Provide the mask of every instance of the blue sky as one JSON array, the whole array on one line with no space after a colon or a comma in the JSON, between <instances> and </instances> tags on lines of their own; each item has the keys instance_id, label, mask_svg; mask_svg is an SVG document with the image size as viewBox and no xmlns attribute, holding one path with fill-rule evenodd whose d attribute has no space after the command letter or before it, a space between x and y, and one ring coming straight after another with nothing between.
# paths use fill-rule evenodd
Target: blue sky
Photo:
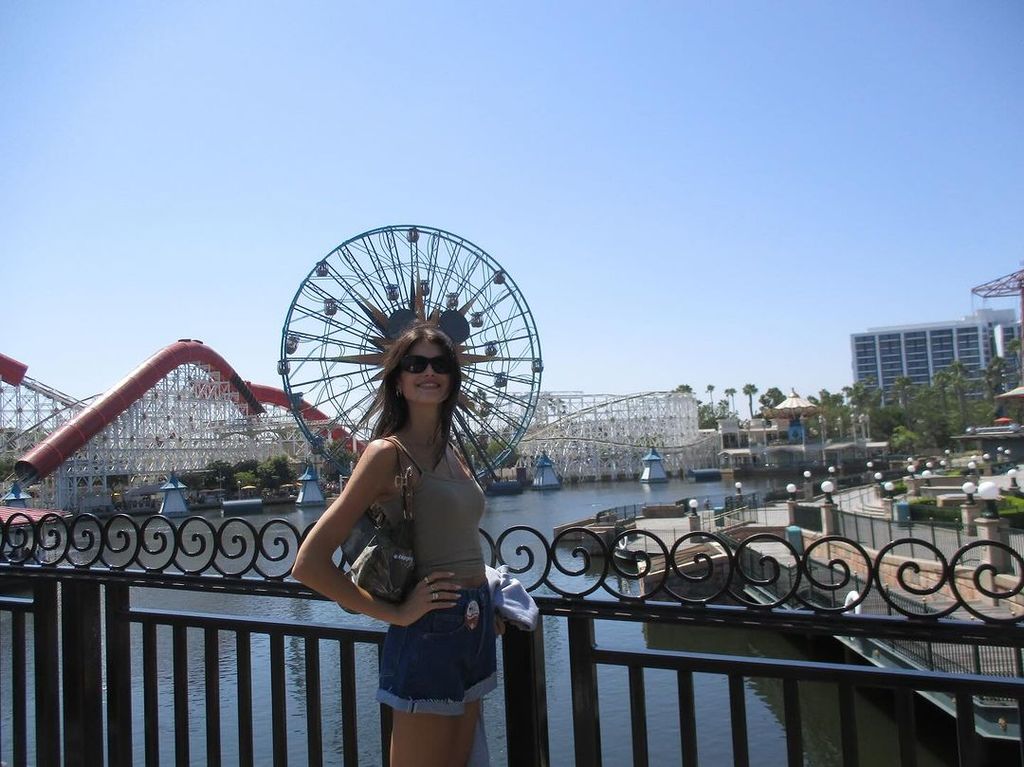
<instances>
[{"instance_id":1,"label":"blue sky","mask_svg":"<svg viewBox=\"0 0 1024 767\"><path fill-rule=\"evenodd\" d=\"M204 339L252 381L275 385L281 326L295 290L315 262L346 238L383 224L416 222L456 232L483 247L513 275L533 311L545 357L544 389L612 393L706 385L836 391L851 381L849 334L873 326L956 318L984 305L969 289L1020 268L1024 241L1024 5L1018 2L702 3L524 2L493 9L474 3L6 3L0 4L0 252L4 279L4 353L29 364L29 375L80 397L106 389L155 350L181 337Z\"/></svg>"}]
</instances>

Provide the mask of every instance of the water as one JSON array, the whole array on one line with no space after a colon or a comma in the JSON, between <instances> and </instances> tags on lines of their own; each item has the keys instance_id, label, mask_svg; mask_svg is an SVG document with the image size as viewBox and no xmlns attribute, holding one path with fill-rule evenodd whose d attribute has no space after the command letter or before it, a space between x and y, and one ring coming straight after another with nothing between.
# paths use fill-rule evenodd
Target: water
<instances>
[{"instance_id":1,"label":"water","mask_svg":"<svg viewBox=\"0 0 1024 767\"><path fill-rule=\"evenodd\" d=\"M517 524L534 527L550 540L553 527L590 516L604 508L637 503L669 503L688 495L717 504L733 488L724 484L695 484L676 481L650 487L632 482L594 484L548 492L490 498L482 528L496 538ZM838 659L834 644L811 644L764 632L732 631L608 621L596 624L597 642L611 647L673 649L790 658ZM265 617L297 624L314 623L354 626L379 625L360 616L350 616L327 602L152 589L138 592L134 606ZM548 617L543 621L551 760L554 765L574 763L566 622ZM781 684L757 678L747 682L747 720L752 764L785 765ZM701 765L732 763L727 681L718 675L695 675L698 746ZM645 674L651 764L680 764L677 685L675 673L649 669ZM801 684L806 766L826 767L840 762L837 696L831 686ZM598 671L602 749L605 765L627 764L631 759L627 671L603 666ZM857 702L862 764L895 764L896 732L891 713L892 701L883 695L858 696ZM357 675L360 763L380 763L378 707L373 699L376 683L376 649L365 646L357 650ZM304 647L300 639L285 642L289 763L306 763ZM333 643L323 642L320 660L325 764L341 764L339 656ZM254 635L252 649L256 762L265 764L271 752L270 648L267 639ZM189 631L189 653L191 763L203 764L205 751L203 710L204 680L201 631ZM234 694L234 640L229 634L220 635L222 748L228 765L238 757ZM955 763L955 751L949 738L952 723L923 704L918 706L918 731L924 735L917 762L925 767ZM170 629L159 630L159 681L161 761L173 761ZM133 690L136 763L144 762L141 662L141 629L133 628ZM507 765L501 687L484 706L494 765ZM300 529L317 519L321 510L288 511L283 506L247 519L257 527L279 516ZM591 577L570 577L554 570L553 580L578 592L594 581ZM530 535L517 533L501 548L504 559L516 562L515 542L536 542ZM9 615L0 624L0 647L9 641ZM9 674L0 675L0 696L9 701ZM4 705L0 733L10 734L9 710ZM559 558L570 570L580 564L568 556ZM745 483L746 491L764 490L763 484ZM9 743L4 743L0 759L10 759ZM543 563L521 577L530 580Z\"/></svg>"}]
</instances>

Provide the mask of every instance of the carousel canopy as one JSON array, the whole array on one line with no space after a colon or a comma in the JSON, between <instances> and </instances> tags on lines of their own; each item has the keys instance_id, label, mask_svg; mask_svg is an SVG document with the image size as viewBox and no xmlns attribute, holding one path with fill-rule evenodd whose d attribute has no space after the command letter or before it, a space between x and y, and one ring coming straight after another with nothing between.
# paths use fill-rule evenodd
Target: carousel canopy
<instances>
[{"instance_id":1,"label":"carousel canopy","mask_svg":"<svg viewBox=\"0 0 1024 767\"><path fill-rule=\"evenodd\" d=\"M797 394L795 390L791 390L791 394L785 399L773 408L765 408L763 411L766 417L796 418L805 415L810 415L818 412L818 407L806 399Z\"/></svg>"},{"instance_id":2,"label":"carousel canopy","mask_svg":"<svg viewBox=\"0 0 1024 767\"><path fill-rule=\"evenodd\" d=\"M997 398L1004 399L1020 398L1024 398L1024 386L1019 386L1009 391L998 395L997 394Z\"/></svg>"}]
</instances>

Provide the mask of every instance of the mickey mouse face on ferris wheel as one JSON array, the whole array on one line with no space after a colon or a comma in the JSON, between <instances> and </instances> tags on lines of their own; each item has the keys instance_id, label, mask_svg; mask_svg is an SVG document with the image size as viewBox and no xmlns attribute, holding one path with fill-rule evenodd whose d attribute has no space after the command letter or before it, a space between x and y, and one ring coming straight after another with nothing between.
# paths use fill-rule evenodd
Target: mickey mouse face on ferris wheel
<instances>
[{"instance_id":1,"label":"mickey mouse face on ferris wheel","mask_svg":"<svg viewBox=\"0 0 1024 767\"><path fill-rule=\"evenodd\" d=\"M455 435L483 474L506 458L524 433L536 406L543 363L535 324L524 297L505 269L480 248L464 238L436 228L405 225L370 230L347 240L317 262L299 287L285 318L278 368L294 414L314 449L343 469L346 463L335 459L337 444L368 437L363 419L378 386L383 359L390 345L415 321L430 322L451 338L463 371L463 385L454 425Z\"/></svg>"}]
</instances>

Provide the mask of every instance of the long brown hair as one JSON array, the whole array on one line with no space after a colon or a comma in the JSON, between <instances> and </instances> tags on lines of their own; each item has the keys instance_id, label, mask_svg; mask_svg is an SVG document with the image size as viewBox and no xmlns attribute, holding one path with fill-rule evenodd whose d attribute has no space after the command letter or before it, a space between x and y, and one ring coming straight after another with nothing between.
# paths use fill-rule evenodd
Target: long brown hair
<instances>
[{"instance_id":1,"label":"long brown hair","mask_svg":"<svg viewBox=\"0 0 1024 767\"><path fill-rule=\"evenodd\" d=\"M441 404L435 440L438 451L434 458L438 463L443 456L451 437L453 414L459 398L462 376L457 356L451 339L434 325L418 321L405 330L388 349L383 362L383 377L373 402L362 422L369 423L374 416L379 414L372 432L372 440L394 435L406 425L409 415L408 404L398 393L398 380L401 374L400 362L418 342L424 341L437 345L450 363L449 390L446 398Z\"/></svg>"}]
</instances>

